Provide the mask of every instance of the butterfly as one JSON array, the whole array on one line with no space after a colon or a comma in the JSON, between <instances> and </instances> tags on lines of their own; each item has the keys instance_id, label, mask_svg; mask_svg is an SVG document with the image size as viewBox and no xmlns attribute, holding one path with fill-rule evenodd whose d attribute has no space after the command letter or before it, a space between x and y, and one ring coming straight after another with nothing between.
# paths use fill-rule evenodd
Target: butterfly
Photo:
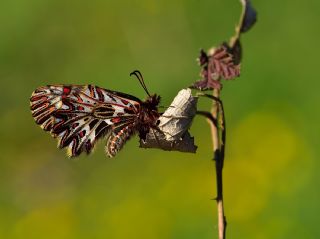
<instances>
[{"instance_id":1,"label":"butterfly","mask_svg":"<svg viewBox=\"0 0 320 239\"><path fill-rule=\"evenodd\" d=\"M148 96L146 100L143 101L134 96L127 94L102 88L92 85L49 85L37 88L32 94L30 100L31 113L36 123L44 130L50 132L53 137L58 139L58 148L67 148L67 156L72 157L79 156L83 151L88 154L92 151L98 139L105 137L107 140L105 150L108 157L114 157L130 137L138 132L140 139L145 140L147 134L151 128L157 128L159 115L158 106L160 102L160 96L155 94L150 95L144 82L142 75L139 71L133 71L130 75L135 75Z\"/></svg>"}]
</instances>

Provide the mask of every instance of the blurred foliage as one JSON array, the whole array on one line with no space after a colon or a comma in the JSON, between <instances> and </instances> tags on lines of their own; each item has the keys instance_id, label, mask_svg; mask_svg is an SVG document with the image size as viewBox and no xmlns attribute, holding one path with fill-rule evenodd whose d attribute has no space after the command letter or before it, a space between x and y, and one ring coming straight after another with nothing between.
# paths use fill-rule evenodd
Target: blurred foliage
<instances>
[{"instance_id":1,"label":"blurred foliage","mask_svg":"<svg viewBox=\"0 0 320 239\"><path fill-rule=\"evenodd\" d=\"M58 83L91 84L132 94L142 98L146 95L137 82L128 76L134 68L142 71L150 91L159 93L163 98L162 104L166 107L180 89L189 85L197 79L199 70L195 60L201 47L206 49L229 39L239 18L241 7L238 1L196 0L179 1L127 0L116 1L4 0L0 2L0 78L2 82L0 124L1 153L0 161L0 238L62 238L108 238L112 239L135 238L214 238L217 234L216 207L211 199L215 197L215 179L209 128L203 118L196 118L191 130L199 147L197 155L138 149L138 139L132 139L114 160L105 159L102 141L94 154L73 160L66 159L65 152L56 149L54 140L34 123L29 110L29 96L37 86ZM317 70L320 32L318 24L320 2L315 0L302 1L253 1L258 13L258 24L242 38L244 53L241 77L231 82L224 83L223 96L228 129L224 180L228 238L320 238L317 221L320 210L318 185L320 177L316 170L320 165L317 156L320 152L319 141L319 74ZM208 109L211 103L204 98L200 103L201 108Z\"/></svg>"}]
</instances>

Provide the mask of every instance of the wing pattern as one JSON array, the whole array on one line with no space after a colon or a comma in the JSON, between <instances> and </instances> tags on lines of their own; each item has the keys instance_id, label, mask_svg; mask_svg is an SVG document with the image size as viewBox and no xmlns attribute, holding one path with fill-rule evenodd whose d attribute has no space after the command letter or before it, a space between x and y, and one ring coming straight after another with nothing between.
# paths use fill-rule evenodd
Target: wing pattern
<instances>
[{"instance_id":1,"label":"wing pattern","mask_svg":"<svg viewBox=\"0 0 320 239\"><path fill-rule=\"evenodd\" d=\"M50 132L52 136L58 139L58 147L62 148L66 147L68 156L77 156L82 152L90 153L94 147L97 140L103 136L108 135L107 145L111 146L107 148L107 155L113 157L121 148L125 142L135 131L135 127L140 110L140 105L141 101L136 97L122 93L108 90L96 86L88 85L50 85L37 88L32 94L30 101L32 115L37 123L46 131Z\"/></svg>"}]
</instances>

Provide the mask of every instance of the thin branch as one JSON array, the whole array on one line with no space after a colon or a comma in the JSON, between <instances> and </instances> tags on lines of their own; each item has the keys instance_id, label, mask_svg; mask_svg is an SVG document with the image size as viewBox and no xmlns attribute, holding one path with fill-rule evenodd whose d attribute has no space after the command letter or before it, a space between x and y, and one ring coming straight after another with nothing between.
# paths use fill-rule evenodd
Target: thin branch
<instances>
[{"instance_id":1,"label":"thin branch","mask_svg":"<svg viewBox=\"0 0 320 239\"><path fill-rule=\"evenodd\" d=\"M215 125L217 125L217 120L214 118L213 117L211 113L207 111L197 111L196 114L199 115L203 116L207 118L208 122L210 122Z\"/></svg>"},{"instance_id":2,"label":"thin branch","mask_svg":"<svg viewBox=\"0 0 320 239\"><path fill-rule=\"evenodd\" d=\"M217 202L218 219L219 239L225 239L226 229L227 224L225 214L224 216L223 195L223 186L222 173L224 162L224 156L226 137L226 133L225 120L223 106L222 102L219 97L220 93L220 89L214 89L213 95L199 93L198 96L203 96L212 99L213 103L211 113L206 111L197 111L197 115L201 115L207 118L209 125L210 123L213 146L213 159L215 162L216 176L217 192L217 196L215 199Z\"/></svg>"},{"instance_id":3,"label":"thin branch","mask_svg":"<svg viewBox=\"0 0 320 239\"><path fill-rule=\"evenodd\" d=\"M206 117L209 120L221 131L220 140L220 150L222 162L222 165L223 167L225 150L226 136L226 127L224 111L223 104L221 100L213 95L207 94L198 93L197 96L203 96L211 99L215 101L218 105L218 109L217 109L219 114L217 119L214 118L212 114L206 111L197 111L198 116L199 115L202 115Z\"/></svg>"},{"instance_id":4,"label":"thin branch","mask_svg":"<svg viewBox=\"0 0 320 239\"><path fill-rule=\"evenodd\" d=\"M216 202L217 200L218 221L219 239L225 239L227 222L226 223L226 218L224 214L223 193L223 185L222 174L224 158L225 133L225 126L223 108L221 100L219 98L220 94L220 90L214 88L213 94L210 98L214 99L211 112L213 118L216 119L217 124L214 124L210 119L209 123L211 127L211 131L213 146L213 155L215 163L216 175L217 193Z\"/></svg>"}]
</instances>

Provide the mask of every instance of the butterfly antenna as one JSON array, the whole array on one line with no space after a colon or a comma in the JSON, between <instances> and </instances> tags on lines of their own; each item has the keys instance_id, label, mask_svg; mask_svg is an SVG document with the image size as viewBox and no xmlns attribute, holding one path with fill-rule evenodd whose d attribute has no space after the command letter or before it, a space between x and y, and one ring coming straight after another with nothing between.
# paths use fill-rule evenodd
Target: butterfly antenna
<instances>
[{"instance_id":1,"label":"butterfly antenna","mask_svg":"<svg viewBox=\"0 0 320 239\"><path fill-rule=\"evenodd\" d=\"M141 85L145 91L148 95L149 96L151 96L150 93L149 93L144 81L143 77L140 71L136 70L132 72L131 71L130 76L135 75L139 81Z\"/></svg>"}]
</instances>

